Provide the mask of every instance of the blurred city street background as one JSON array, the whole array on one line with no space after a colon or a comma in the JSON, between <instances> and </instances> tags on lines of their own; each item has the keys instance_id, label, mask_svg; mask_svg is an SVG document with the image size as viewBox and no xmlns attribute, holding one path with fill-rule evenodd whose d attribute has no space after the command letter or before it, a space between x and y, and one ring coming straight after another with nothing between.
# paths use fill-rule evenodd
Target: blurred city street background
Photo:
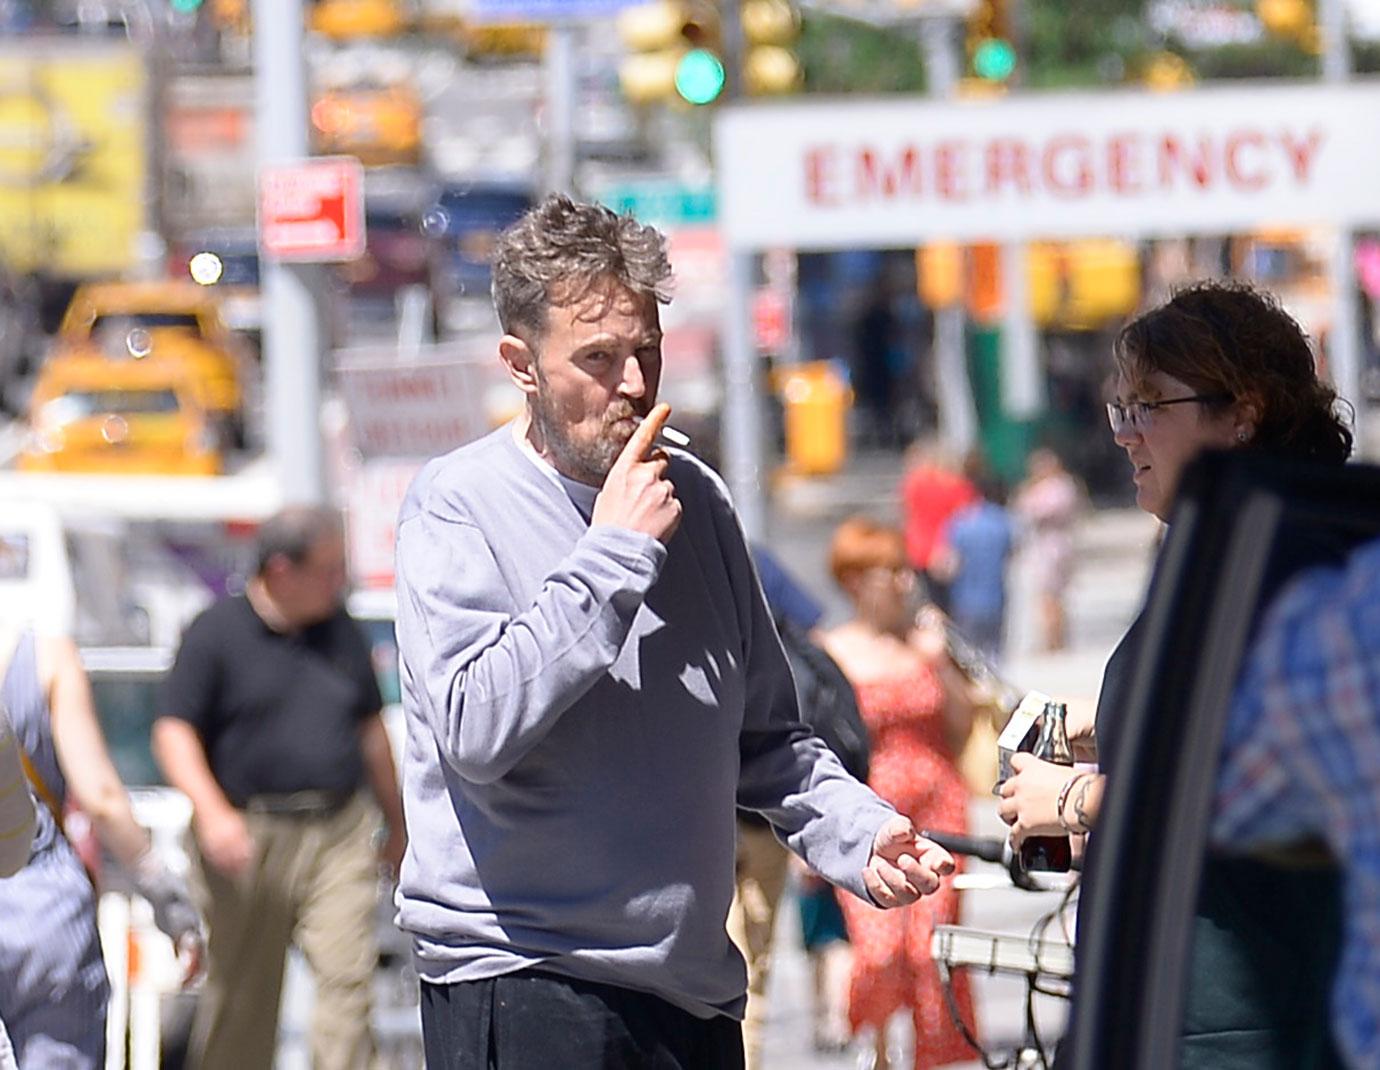
<instances>
[{"instance_id":1,"label":"blurred city street background","mask_svg":"<svg viewBox=\"0 0 1380 1070\"><path fill-rule=\"evenodd\" d=\"M837 624L848 611L825 566L834 527L854 512L901 523L900 482L924 446L967 457L1014 488L1037 447L1054 449L1083 491L1066 649L1040 654L1031 564L1019 549L1012 565L1005 675L1014 687L1091 705L1106 657L1139 606L1158 526L1134 506L1129 466L1107 428L1113 339L1127 318L1195 278L1237 276L1273 291L1309 333L1320 365L1355 412L1360 457L1380 453L1374 402L1380 395L1380 0L210 0L0 0L0 589L7 617L74 637L83 652L113 756L161 853L180 868L188 804L162 783L148 750L155 689L187 622L214 597L243 588L257 523L287 501L330 501L346 514L354 614L367 629L392 729L399 724L393 596L393 528L403 492L423 461L500 426L521 404L497 362L488 262L497 233L553 189L596 200L662 228L678 283L665 313L663 395L695 451L723 472L750 536L767 542ZM134 1066L173 1065L194 995L177 995L165 942L115 881L106 890L105 936L142 954L117 960L111 1066ZM765 1058L769 1067L847 1066L859 1053L819 1057L810 1047L806 970L793 904L782 909ZM397 1066L419 1066L415 977L384 903L376 1026ZM963 892L965 924L1023 936L1058 896L998 887ZM1024 982L1005 976L977 983L983 1040L1010 1047L1024 1028ZM311 988L298 961L286 990L279 1067L303 1068ZM991 798L973 798L974 829L999 834ZM1057 1035L1061 1003L1042 996L1041 1019Z\"/></svg>"}]
</instances>

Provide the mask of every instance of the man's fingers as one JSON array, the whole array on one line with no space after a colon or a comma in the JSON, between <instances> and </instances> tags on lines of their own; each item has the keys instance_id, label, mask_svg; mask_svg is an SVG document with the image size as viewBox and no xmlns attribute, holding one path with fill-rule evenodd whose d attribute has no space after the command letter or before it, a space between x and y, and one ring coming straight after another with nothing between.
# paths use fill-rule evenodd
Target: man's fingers
<instances>
[{"instance_id":1,"label":"man's fingers","mask_svg":"<svg viewBox=\"0 0 1380 1070\"><path fill-rule=\"evenodd\" d=\"M953 872L957 866L951 853L939 845L921 839L920 844L923 848L918 860L920 865L931 870L936 874L941 877Z\"/></svg>"},{"instance_id":2,"label":"man's fingers","mask_svg":"<svg viewBox=\"0 0 1380 1070\"><path fill-rule=\"evenodd\" d=\"M901 815L897 815L888 819L878 831L874 839L874 850L881 851L894 846L902 846L913 843L916 835L914 827L907 817Z\"/></svg>"},{"instance_id":3,"label":"man's fingers","mask_svg":"<svg viewBox=\"0 0 1380 1070\"><path fill-rule=\"evenodd\" d=\"M887 905L903 905L914 901L921 893L920 889L913 885L902 870L891 864L878 859L873 867L873 872L883 890L883 895L880 901Z\"/></svg>"},{"instance_id":4,"label":"man's fingers","mask_svg":"<svg viewBox=\"0 0 1380 1070\"><path fill-rule=\"evenodd\" d=\"M940 875L936 870L909 855L903 855L898 861L898 866L908 882L912 886L921 894L929 894L938 888L940 881Z\"/></svg>"},{"instance_id":5,"label":"man's fingers","mask_svg":"<svg viewBox=\"0 0 1380 1070\"><path fill-rule=\"evenodd\" d=\"M643 460L652 449L658 434L670 415L671 407L668 403L662 402L655 406L649 414L638 426L620 454L619 463L630 464Z\"/></svg>"}]
</instances>

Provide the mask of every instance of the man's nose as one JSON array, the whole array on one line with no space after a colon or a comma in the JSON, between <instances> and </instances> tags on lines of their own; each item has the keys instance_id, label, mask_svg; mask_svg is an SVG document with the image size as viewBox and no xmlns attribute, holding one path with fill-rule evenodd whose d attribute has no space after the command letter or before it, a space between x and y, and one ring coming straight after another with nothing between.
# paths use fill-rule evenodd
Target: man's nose
<instances>
[{"instance_id":1,"label":"man's nose","mask_svg":"<svg viewBox=\"0 0 1380 1070\"><path fill-rule=\"evenodd\" d=\"M626 396L633 397L642 397L646 392L647 387L646 380L640 361L635 356L629 356L624 362L622 378L619 387L620 392Z\"/></svg>"}]
</instances>

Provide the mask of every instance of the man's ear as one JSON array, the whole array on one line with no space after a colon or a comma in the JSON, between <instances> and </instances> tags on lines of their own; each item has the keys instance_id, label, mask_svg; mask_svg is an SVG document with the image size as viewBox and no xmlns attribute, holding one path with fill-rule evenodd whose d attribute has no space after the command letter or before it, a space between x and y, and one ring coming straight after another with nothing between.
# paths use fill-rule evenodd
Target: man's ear
<instances>
[{"instance_id":1,"label":"man's ear","mask_svg":"<svg viewBox=\"0 0 1380 1070\"><path fill-rule=\"evenodd\" d=\"M504 334L499 343L499 354L512 382L526 395L534 395L538 388L535 354L527 342L514 334Z\"/></svg>"}]
</instances>

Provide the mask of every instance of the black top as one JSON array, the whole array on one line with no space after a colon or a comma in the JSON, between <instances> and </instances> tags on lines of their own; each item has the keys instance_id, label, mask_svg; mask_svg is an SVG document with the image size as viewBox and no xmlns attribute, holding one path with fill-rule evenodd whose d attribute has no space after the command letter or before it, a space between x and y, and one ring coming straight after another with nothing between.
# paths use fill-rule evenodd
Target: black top
<instances>
[{"instance_id":1,"label":"black top","mask_svg":"<svg viewBox=\"0 0 1380 1070\"><path fill-rule=\"evenodd\" d=\"M1210 850L1205 858L1196 902L1178 1070L1330 1070L1341 1065L1329 1029L1328 1004L1340 946L1341 908L1339 879L1334 869L1285 868L1264 859L1229 856ZM1122 762L1121 715L1129 694L1131 672L1142 642L1143 614L1136 618L1106 664L1096 714L1099 761L1101 771L1115 777ZM1086 876L1091 866L1086 859L1079 909L1092 893ZM1089 852L1098 850L1096 834L1089 840Z\"/></svg>"},{"instance_id":2,"label":"black top","mask_svg":"<svg viewBox=\"0 0 1380 1070\"><path fill-rule=\"evenodd\" d=\"M242 806L251 796L314 790L348 793L360 788L365 776L358 728L362 720L381 710L382 702L366 642L358 626L343 609L328 620L291 634L274 632L257 614L243 595L218 602L199 615L187 629L174 664L163 684L161 712L192 724L204 744L212 772L233 805Z\"/></svg>"}]
</instances>

